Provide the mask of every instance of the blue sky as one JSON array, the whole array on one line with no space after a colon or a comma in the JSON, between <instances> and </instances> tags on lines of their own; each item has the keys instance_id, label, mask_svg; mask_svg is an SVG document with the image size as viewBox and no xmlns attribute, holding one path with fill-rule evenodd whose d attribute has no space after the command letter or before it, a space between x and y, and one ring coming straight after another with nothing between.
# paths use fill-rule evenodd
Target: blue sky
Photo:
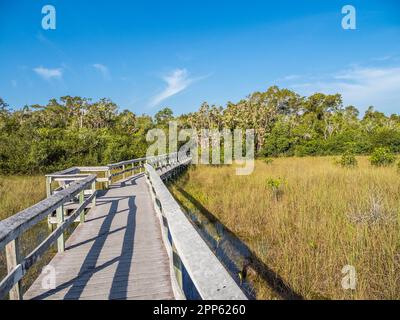
<instances>
[{"instance_id":1,"label":"blue sky","mask_svg":"<svg viewBox=\"0 0 400 320\"><path fill-rule=\"evenodd\" d=\"M0 96L15 108L37 103L44 104L51 98L66 95L76 95L97 99L106 96L114 101L123 109L129 109L137 113L153 114L167 105L177 114L196 110L203 101L223 106L228 101L237 101L255 91L266 90L271 84L290 88L305 96L317 91L328 93L338 92L343 94L345 105L352 104L364 111L370 104L387 113L399 113L400 102L400 1L309 0L251 1L119 1L66 0L60 1L0 0ZM344 30L341 25L343 5L352 4L357 10L357 30ZM56 7L56 30L43 30L41 24L42 16L41 9L46 3Z\"/></svg>"}]
</instances>

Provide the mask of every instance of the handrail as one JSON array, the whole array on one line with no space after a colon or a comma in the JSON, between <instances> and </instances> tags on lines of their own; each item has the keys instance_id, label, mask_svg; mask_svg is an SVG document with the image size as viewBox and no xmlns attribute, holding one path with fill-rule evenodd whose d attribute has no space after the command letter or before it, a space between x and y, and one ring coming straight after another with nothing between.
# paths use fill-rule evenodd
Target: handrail
<instances>
[{"instance_id":1,"label":"handrail","mask_svg":"<svg viewBox=\"0 0 400 320\"><path fill-rule=\"evenodd\" d=\"M142 161L146 161L148 158L145 157L143 158L134 159L130 160L122 161L117 163L109 164L108 167L110 168L119 167L125 165L131 164L133 163L137 163Z\"/></svg>"},{"instance_id":2,"label":"handrail","mask_svg":"<svg viewBox=\"0 0 400 320\"><path fill-rule=\"evenodd\" d=\"M59 253L64 250L64 231L79 215L81 223L85 221L84 210L91 201L95 206L96 188L96 182L106 182L106 189L110 186L113 177L123 175L123 179L126 173L144 169L144 164L148 162L158 168L164 168L177 154L166 154L157 156L133 159L103 166L76 166L46 175L46 199L0 222L0 250L6 247L6 253L8 274L0 283L0 299L9 291L11 299L22 299L22 292L20 286L20 281L27 271L57 239ZM32 252L27 257L21 258L19 250L19 239L23 232L27 230L56 211L57 228ZM64 221L64 205L79 194L79 207L73 211L69 217ZM52 190L52 181L57 181L61 184L59 188ZM87 173L104 172L106 177L98 177L94 174ZM89 197L85 200L85 191L87 187L91 189ZM50 227L53 220L48 220ZM116 172L117 168L123 169Z\"/></svg>"},{"instance_id":3,"label":"handrail","mask_svg":"<svg viewBox=\"0 0 400 320\"><path fill-rule=\"evenodd\" d=\"M98 167L75 167L54 173L46 175L48 197L35 205L16 214L0 222L0 250L6 248L8 274L0 283L0 299L9 291L11 299L22 299L22 293L19 282L32 266L56 240L59 252L64 252L64 232L79 216L82 224L85 219L84 211L91 202L95 207L96 195L96 182L106 182L108 187L113 177L138 169L144 169L151 189L154 206L162 222L162 229L168 253L174 283L180 287L178 295L183 293L187 297L199 297L203 299L248 299L195 229L169 191L163 181L169 179L191 164L192 159L184 154L173 153L157 156L134 159ZM23 232L27 230L55 211L57 220L57 228L25 258L21 257L19 253L19 239ZM79 206L64 220L64 205L79 194ZM53 193L50 187L53 180L67 183ZM92 174L84 174L80 172L102 172L106 172L106 178L99 178ZM85 191L91 188L90 195L85 200ZM117 168L123 168L117 172L111 172ZM188 282L190 289L187 291Z\"/></svg>"},{"instance_id":4,"label":"handrail","mask_svg":"<svg viewBox=\"0 0 400 320\"><path fill-rule=\"evenodd\" d=\"M58 252L64 251L64 232L75 220L80 215L82 224L84 221L84 210L90 202L95 203L96 192L95 188L96 175L89 175L87 177L74 182L66 188L54 194L34 205L6 219L0 221L0 250L6 247L6 253L8 274L0 283L0 299L9 291L11 299L22 299L22 292L20 286L20 281L29 269L44 253L56 240L58 244ZM23 232L35 225L53 212L56 211L58 220L57 229L51 233L48 237L25 258L21 257L19 250L19 239ZM64 204L79 194L80 205L64 222ZM84 189L91 188L92 193L85 201L84 196Z\"/></svg>"},{"instance_id":5,"label":"handrail","mask_svg":"<svg viewBox=\"0 0 400 320\"><path fill-rule=\"evenodd\" d=\"M51 213L55 211L58 207L71 199L83 190L92 184L96 177L91 175L86 178L75 182L68 188L63 190L16 214L4 220L0 221L0 250L3 249L6 244L19 236L25 231L42 220Z\"/></svg>"},{"instance_id":6,"label":"handrail","mask_svg":"<svg viewBox=\"0 0 400 320\"><path fill-rule=\"evenodd\" d=\"M175 170L180 170L182 166L187 166L191 163L191 159L189 159L179 161L165 172L157 172L151 165L145 164L146 174L155 199L155 208L163 217L167 229L165 233L169 235L169 246L174 252L170 257L179 277L178 282L186 295L191 295L195 298L199 296L203 299L231 300L232 299L247 300L246 296L215 255L200 236L181 209L179 205L168 190L163 181L169 178L173 175ZM185 271L189 276L191 284L184 283L183 271ZM193 294L193 286L195 289Z\"/></svg>"},{"instance_id":7,"label":"handrail","mask_svg":"<svg viewBox=\"0 0 400 320\"><path fill-rule=\"evenodd\" d=\"M170 160L179 157L183 158L183 155L176 152L175 153L165 154L155 156L151 156L127 160L115 163L112 163L105 166L76 166L60 171L52 173L46 175L46 184L47 196L52 195L51 185L52 181L64 181L69 180L66 178L71 176L71 180L75 180L82 172L105 172L105 178L98 177L96 179L97 182L106 182L106 188L108 188L112 181L112 178L118 176L123 175L124 179L126 173L136 170L140 170L144 169L144 163L149 163L157 168L164 167L169 163L173 161ZM117 172L111 172L118 168L122 168ZM128 168L129 164L132 166Z\"/></svg>"}]
</instances>

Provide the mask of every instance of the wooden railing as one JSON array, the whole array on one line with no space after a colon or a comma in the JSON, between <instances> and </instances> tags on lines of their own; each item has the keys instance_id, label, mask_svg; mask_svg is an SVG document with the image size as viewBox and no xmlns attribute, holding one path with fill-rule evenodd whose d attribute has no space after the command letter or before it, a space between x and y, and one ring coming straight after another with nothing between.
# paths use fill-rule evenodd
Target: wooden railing
<instances>
[{"instance_id":1,"label":"wooden railing","mask_svg":"<svg viewBox=\"0 0 400 320\"><path fill-rule=\"evenodd\" d=\"M0 300L9 292L10 299L22 299L21 280L27 272L53 244L57 242L58 253L65 250L64 233L69 226L78 219L81 224L85 222L85 210L89 205L96 206L96 183L105 183L107 188L111 185L113 177L125 177L127 173L145 170L152 193L154 206L158 214L162 228L163 236L169 257L171 274L175 297L179 298L210 299L246 299L246 297L194 228L181 210L178 204L169 192L163 181L170 179L191 164L191 158L183 154L174 153L165 155L130 160L99 167L74 167L58 172L46 175L46 184L47 198L33 206L18 213L0 222L0 251L5 247L8 274L0 283ZM56 227L44 241L25 257L21 256L19 248L19 239L23 233L47 217L51 217L55 213L55 223ZM76 198L76 206L67 217L66 210ZM53 190L52 182L58 182L59 186Z\"/></svg>"},{"instance_id":2,"label":"wooden railing","mask_svg":"<svg viewBox=\"0 0 400 320\"><path fill-rule=\"evenodd\" d=\"M181 209L179 205L173 197L164 183L164 181L174 177L191 164L191 158L180 157L179 161L175 159L157 169L147 163L145 166L147 178L152 192L154 207L160 218L164 242L167 250L170 261L170 267L173 272L171 276L175 296L190 299L221 300L247 300L246 296L224 267L204 241Z\"/></svg>"},{"instance_id":3,"label":"wooden railing","mask_svg":"<svg viewBox=\"0 0 400 320\"><path fill-rule=\"evenodd\" d=\"M71 224L77 221L81 223L85 223L85 211L91 204L93 208L96 204L96 183L105 183L106 189L110 186L114 178L118 177L125 178L127 174L143 171L145 162L150 163L158 170L162 170L177 154L170 154L129 160L104 166L84 167L74 167L61 171L46 175L46 192L47 198L31 207L24 210L0 222L0 250L6 249L7 275L0 283L0 300L9 292L10 299L22 299L21 280L27 272L56 241L58 252L63 252L65 248L64 233ZM49 236L26 257L22 257L19 244L21 236L24 232L40 222L47 217L51 232ZM53 182L57 182L58 186L53 189ZM72 211L67 216L67 210ZM56 225L55 230L52 225Z\"/></svg>"},{"instance_id":4,"label":"wooden railing","mask_svg":"<svg viewBox=\"0 0 400 320\"><path fill-rule=\"evenodd\" d=\"M0 298L4 297L9 291L11 299L22 299L21 280L26 273L53 244L57 241L58 252L63 252L65 247L64 240L64 232L75 220L79 215L81 223L85 221L84 209L92 202L95 206L95 201L96 193L94 183L95 185L96 175L87 175L76 181L72 182L68 187L50 196L44 200L31 207L20 212L4 220L0 221L0 251L5 247L8 273L6 277L0 282ZM24 232L32 227L54 212L56 212L57 220L57 228L37 247L29 254L25 257L21 256L20 252L19 239ZM64 204L70 201L78 195L79 200L79 207L66 219L64 219ZM91 195L85 199L84 192L87 189L93 190Z\"/></svg>"},{"instance_id":5,"label":"wooden railing","mask_svg":"<svg viewBox=\"0 0 400 320\"><path fill-rule=\"evenodd\" d=\"M170 154L166 154L157 156L139 158L110 164L106 166L80 167L74 167L46 175L46 193L48 198L50 195L63 189L70 183L88 175L90 173L96 174L96 182L105 184L105 188L109 187L115 177L125 178L127 173L131 173L144 170L144 164L147 163L151 164L154 168L162 168L171 161L178 158L178 153L174 153ZM53 190L52 185L53 182L57 182L60 184L57 188Z\"/></svg>"}]
</instances>

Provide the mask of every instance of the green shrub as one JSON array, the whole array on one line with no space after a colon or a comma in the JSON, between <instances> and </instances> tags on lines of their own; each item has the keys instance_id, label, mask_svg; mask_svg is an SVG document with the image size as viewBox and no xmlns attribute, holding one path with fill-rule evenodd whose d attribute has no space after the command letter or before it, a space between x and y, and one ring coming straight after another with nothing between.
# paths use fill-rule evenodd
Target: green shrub
<instances>
[{"instance_id":1,"label":"green shrub","mask_svg":"<svg viewBox=\"0 0 400 320\"><path fill-rule=\"evenodd\" d=\"M375 149L370 158L370 161L371 165L378 166L388 166L392 165L395 161L397 157L393 154L392 154L389 148L381 147Z\"/></svg>"},{"instance_id":2,"label":"green shrub","mask_svg":"<svg viewBox=\"0 0 400 320\"><path fill-rule=\"evenodd\" d=\"M269 158L265 158L264 161L265 164L269 165L273 163L273 159Z\"/></svg>"},{"instance_id":3,"label":"green shrub","mask_svg":"<svg viewBox=\"0 0 400 320\"><path fill-rule=\"evenodd\" d=\"M352 168L357 166L358 164L357 160L355 156L352 152L348 151L344 153L343 154L338 162L342 167Z\"/></svg>"},{"instance_id":4,"label":"green shrub","mask_svg":"<svg viewBox=\"0 0 400 320\"><path fill-rule=\"evenodd\" d=\"M266 182L267 187L271 190L273 195L276 200L279 200L283 194L283 189L286 184L286 181L282 178L268 178Z\"/></svg>"}]
</instances>

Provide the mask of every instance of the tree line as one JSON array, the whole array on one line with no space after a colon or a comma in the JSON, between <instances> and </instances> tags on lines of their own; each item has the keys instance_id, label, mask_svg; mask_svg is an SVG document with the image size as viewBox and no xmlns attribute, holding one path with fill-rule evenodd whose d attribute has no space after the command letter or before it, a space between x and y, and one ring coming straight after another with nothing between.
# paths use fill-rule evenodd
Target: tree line
<instances>
[{"instance_id":1,"label":"tree line","mask_svg":"<svg viewBox=\"0 0 400 320\"><path fill-rule=\"evenodd\" d=\"M0 97L0 174L26 174L50 172L77 165L102 165L123 160L145 156L148 144L145 137L148 130L155 128L167 129L169 120L177 120L181 128L210 129L255 129L256 155L261 156L301 156L334 155L350 152L357 154L369 154L379 147L385 147L396 153L400 152L400 116L396 114L388 116L371 107L361 116L356 106L343 106L341 94L330 95L319 93L306 97L300 95L291 90L272 86L264 92L255 92L236 103L230 102L224 107L203 103L198 111L175 116L170 108L163 108L152 117L144 114L138 115L128 110L120 111L117 105L109 99L102 99L95 101L86 98L66 96L56 99L52 99L45 105L32 105L14 110Z\"/></svg>"}]
</instances>

